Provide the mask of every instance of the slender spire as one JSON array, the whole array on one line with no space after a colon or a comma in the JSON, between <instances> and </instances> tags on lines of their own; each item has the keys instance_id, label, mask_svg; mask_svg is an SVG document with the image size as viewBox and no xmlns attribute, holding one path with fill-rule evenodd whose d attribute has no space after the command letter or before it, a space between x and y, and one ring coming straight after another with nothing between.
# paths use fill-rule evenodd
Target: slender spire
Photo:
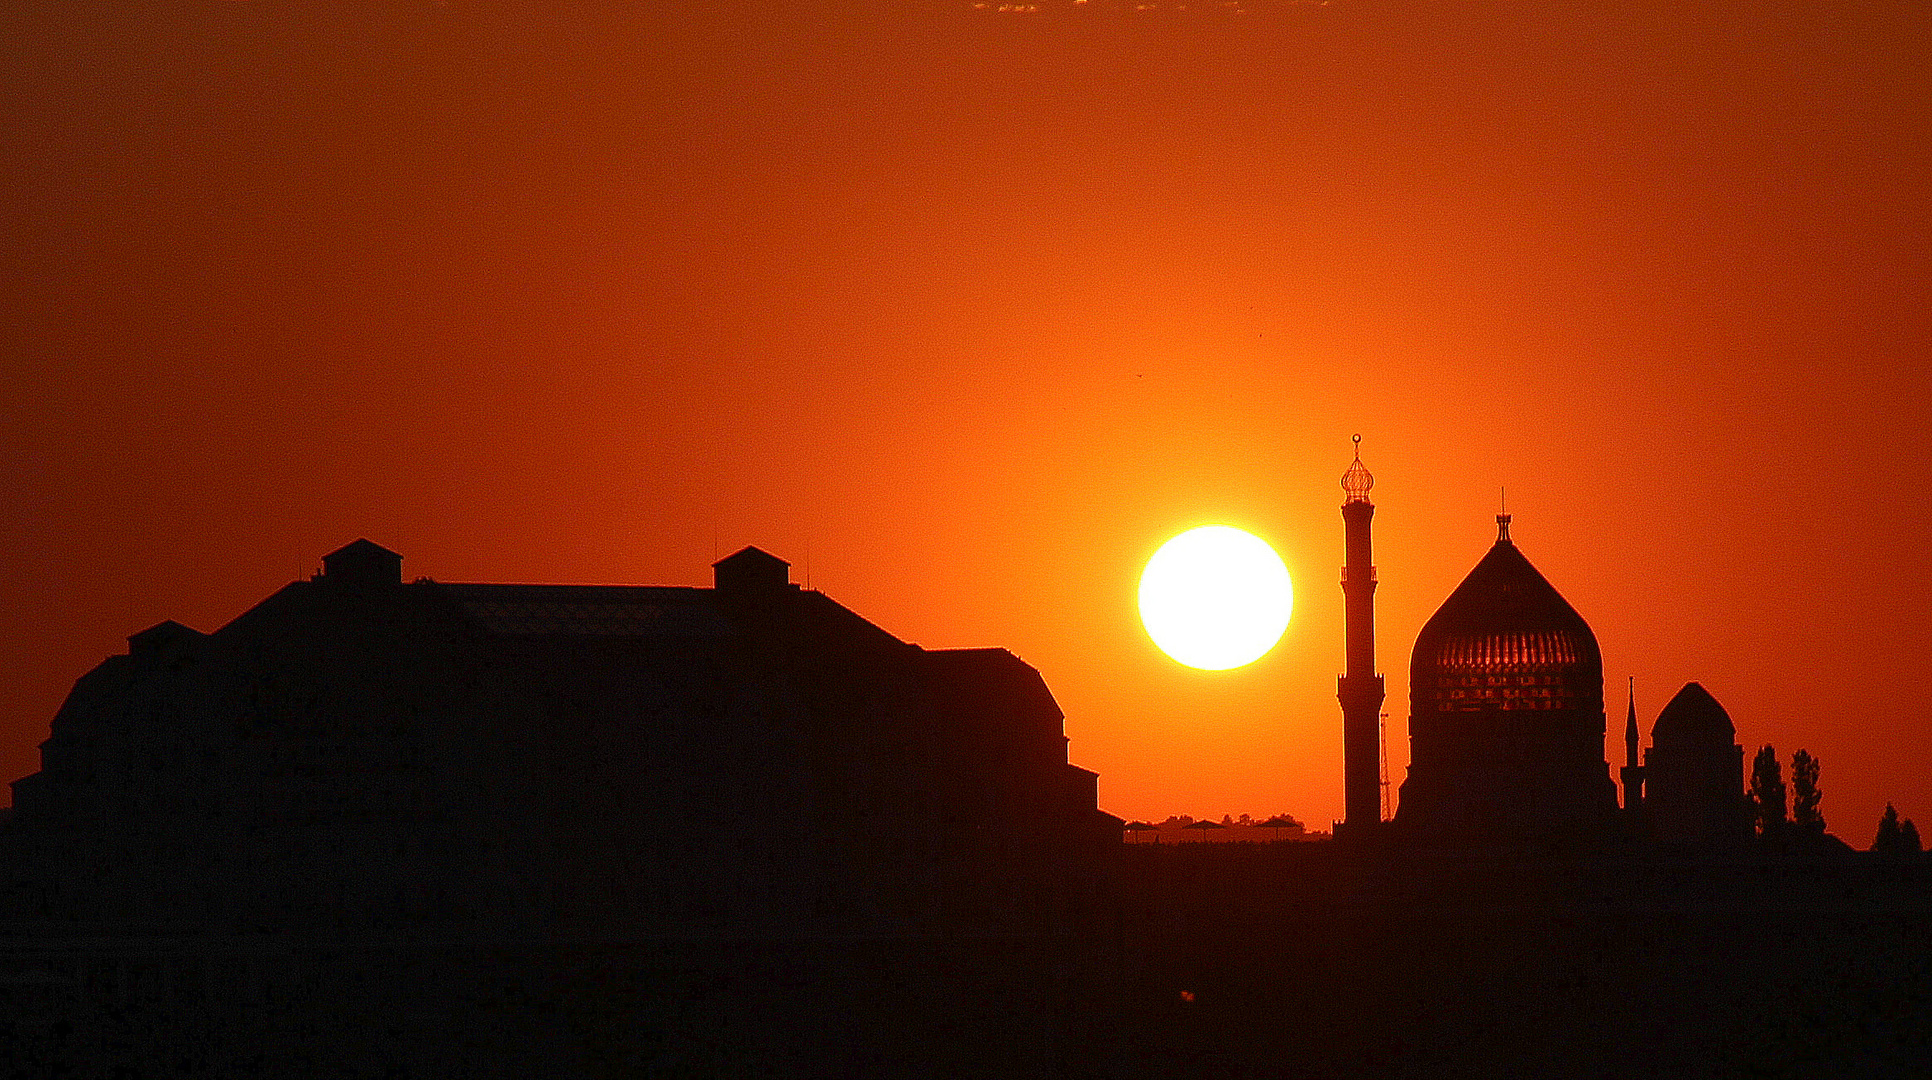
<instances>
[{"instance_id":1,"label":"slender spire","mask_svg":"<svg viewBox=\"0 0 1932 1080\"><path fill-rule=\"evenodd\" d=\"M1634 675L1629 678L1628 695L1628 705L1625 734L1626 752L1626 765L1634 767L1639 764L1638 755L1640 736L1634 702Z\"/></svg>"},{"instance_id":2,"label":"slender spire","mask_svg":"<svg viewBox=\"0 0 1932 1080\"><path fill-rule=\"evenodd\" d=\"M1382 786L1380 710L1385 698L1384 679L1375 672L1374 596L1377 581L1372 556L1371 524L1375 508L1368 495L1374 480L1360 460L1360 435L1355 435L1355 458L1341 479L1346 498L1340 510L1344 521L1344 563L1341 583L1345 596L1345 635L1346 671L1338 680L1338 695L1343 714L1345 816L1338 836L1364 833L1378 824L1382 816Z\"/></svg>"},{"instance_id":3,"label":"slender spire","mask_svg":"<svg viewBox=\"0 0 1932 1080\"><path fill-rule=\"evenodd\" d=\"M1634 701L1634 676L1630 676L1628 686L1628 701L1625 731L1626 765L1620 771L1623 788L1623 808L1628 813L1634 815L1640 812L1644 803L1645 767L1639 764L1640 752L1639 745L1640 739Z\"/></svg>"}]
</instances>

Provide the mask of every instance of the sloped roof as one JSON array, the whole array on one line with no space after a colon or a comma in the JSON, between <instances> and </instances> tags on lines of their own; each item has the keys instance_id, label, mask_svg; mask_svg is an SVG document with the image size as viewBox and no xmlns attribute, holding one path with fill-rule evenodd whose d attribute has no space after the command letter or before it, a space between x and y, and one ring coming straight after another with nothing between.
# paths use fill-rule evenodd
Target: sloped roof
<instances>
[{"instance_id":1,"label":"sloped roof","mask_svg":"<svg viewBox=\"0 0 1932 1080\"><path fill-rule=\"evenodd\" d=\"M775 564L780 567L789 568L791 564L755 546L748 546L735 553L717 561L712 566L748 564L769 565Z\"/></svg>"},{"instance_id":2,"label":"sloped roof","mask_svg":"<svg viewBox=\"0 0 1932 1080\"><path fill-rule=\"evenodd\" d=\"M968 701L1025 714L1063 718L1063 713L1037 669L1003 648L929 650L925 655L929 671L953 696L951 700Z\"/></svg>"},{"instance_id":3,"label":"sloped roof","mask_svg":"<svg viewBox=\"0 0 1932 1080\"><path fill-rule=\"evenodd\" d=\"M488 633L510 636L716 637L732 633L733 626L711 601L711 590L681 587L438 583L436 587L457 604L465 615Z\"/></svg>"},{"instance_id":4,"label":"sloped roof","mask_svg":"<svg viewBox=\"0 0 1932 1080\"><path fill-rule=\"evenodd\" d=\"M1735 741L1735 727L1727 711L1714 697L1697 682L1688 682L1670 701L1659 714L1652 728L1652 744L1668 744L1674 742L1719 742L1728 746Z\"/></svg>"},{"instance_id":5,"label":"sloped roof","mask_svg":"<svg viewBox=\"0 0 1932 1080\"><path fill-rule=\"evenodd\" d=\"M345 556L355 557L376 555L400 560L402 555L365 538L359 538L325 555L324 560Z\"/></svg>"},{"instance_id":6,"label":"sloped roof","mask_svg":"<svg viewBox=\"0 0 1932 1080\"><path fill-rule=\"evenodd\" d=\"M172 619L168 619L128 637L130 649L137 651L161 647L178 640L192 640L204 637L202 633Z\"/></svg>"}]
</instances>

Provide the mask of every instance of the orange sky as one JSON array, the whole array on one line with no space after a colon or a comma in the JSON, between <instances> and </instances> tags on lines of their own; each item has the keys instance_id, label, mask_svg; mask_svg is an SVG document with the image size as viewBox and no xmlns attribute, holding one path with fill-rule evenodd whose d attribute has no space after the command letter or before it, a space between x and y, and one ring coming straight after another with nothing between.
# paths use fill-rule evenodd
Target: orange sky
<instances>
[{"instance_id":1,"label":"orange sky","mask_svg":"<svg viewBox=\"0 0 1932 1080\"><path fill-rule=\"evenodd\" d=\"M1046 9L1007 17L948 2L693 4L255 3L13 5L0 15L3 163L0 603L0 775L24 775L71 680L163 617L212 630L357 535L404 552L406 573L455 580L708 584L712 553L759 543L890 632L931 647L1005 645L1042 670L1067 713L1073 760L1100 772L1102 806L1127 817L1290 812L1318 826L1340 814L1340 476L1356 431L1373 472L1392 778L1406 763L1406 655L1416 629L1491 542L1497 489L1507 485L1518 544L1598 631L1616 712L1634 673L1646 722L1684 680L1701 680L1730 710L1745 742L1820 756L1828 821L1862 847L1885 803L1932 818L1930 684L1932 430L1932 15L1922 4L1261 3L1248 16ZM1155 652L1133 614L1138 566L1170 534L1209 521L1242 525L1277 545L1297 582L1296 620L1273 655L1233 673L1187 671Z\"/></svg>"}]
</instances>

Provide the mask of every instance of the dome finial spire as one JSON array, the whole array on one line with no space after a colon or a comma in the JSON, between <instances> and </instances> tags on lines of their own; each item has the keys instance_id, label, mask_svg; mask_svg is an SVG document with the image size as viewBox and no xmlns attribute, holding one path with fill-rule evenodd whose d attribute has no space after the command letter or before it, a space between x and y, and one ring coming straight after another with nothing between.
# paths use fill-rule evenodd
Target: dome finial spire
<instances>
[{"instance_id":1,"label":"dome finial spire","mask_svg":"<svg viewBox=\"0 0 1932 1080\"><path fill-rule=\"evenodd\" d=\"M1506 487L1501 489L1501 511L1496 518L1498 529L1498 543L1511 543L1509 531L1511 516L1507 511Z\"/></svg>"},{"instance_id":2,"label":"dome finial spire","mask_svg":"<svg viewBox=\"0 0 1932 1080\"><path fill-rule=\"evenodd\" d=\"M1352 437L1355 448L1355 456L1353 462L1342 477L1341 484L1346 494L1345 503L1364 502L1368 501L1368 493L1373 486L1374 481L1372 475L1363 465L1360 458L1361 434L1356 434Z\"/></svg>"}]
</instances>

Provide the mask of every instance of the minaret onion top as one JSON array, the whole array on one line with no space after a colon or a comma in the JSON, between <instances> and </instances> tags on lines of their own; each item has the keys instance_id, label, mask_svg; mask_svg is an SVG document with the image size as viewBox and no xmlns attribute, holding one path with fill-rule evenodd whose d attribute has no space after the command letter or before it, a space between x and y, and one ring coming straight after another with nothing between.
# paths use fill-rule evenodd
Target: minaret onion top
<instances>
[{"instance_id":1,"label":"minaret onion top","mask_svg":"<svg viewBox=\"0 0 1932 1080\"><path fill-rule=\"evenodd\" d=\"M1342 476L1341 485L1346 494L1345 503L1368 502L1368 494L1374 483L1372 475L1362 464L1359 453L1360 435L1356 433L1353 437L1356 449L1355 460Z\"/></svg>"}]
</instances>

